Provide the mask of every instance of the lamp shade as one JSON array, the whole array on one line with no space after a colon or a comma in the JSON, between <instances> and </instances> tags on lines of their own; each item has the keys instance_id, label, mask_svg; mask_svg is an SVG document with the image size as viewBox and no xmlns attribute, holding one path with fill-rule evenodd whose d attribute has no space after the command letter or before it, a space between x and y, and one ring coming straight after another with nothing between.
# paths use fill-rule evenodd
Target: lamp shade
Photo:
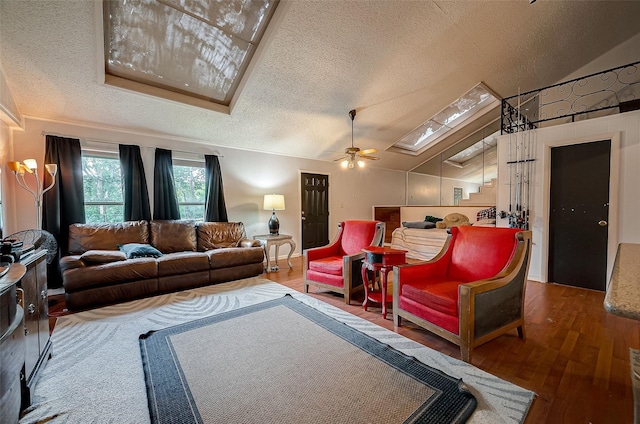
<instances>
[{"instance_id":1,"label":"lamp shade","mask_svg":"<svg viewBox=\"0 0 640 424\"><path fill-rule=\"evenodd\" d=\"M263 208L265 210L285 210L285 204L284 195L274 194L267 194L269 195L264 195L264 199Z\"/></svg>"},{"instance_id":2,"label":"lamp shade","mask_svg":"<svg viewBox=\"0 0 640 424\"><path fill-rule=\"evenodd\" d=\"M25 159L23 162L25 166L26 166L32 170L37 170L37 161L34 159Z\"/></svg>"},{"instance_id":3,"label":"lamp shade","mask_svg":"<svg viewBox=\"0 0 640 424\"><path fill-rule=\"evenodd\" d=\"M58 168L57 164L45 164L45 168L47 171L51 176L51 177L55 177L57 173Z\"/></svg>"}]
</instances>

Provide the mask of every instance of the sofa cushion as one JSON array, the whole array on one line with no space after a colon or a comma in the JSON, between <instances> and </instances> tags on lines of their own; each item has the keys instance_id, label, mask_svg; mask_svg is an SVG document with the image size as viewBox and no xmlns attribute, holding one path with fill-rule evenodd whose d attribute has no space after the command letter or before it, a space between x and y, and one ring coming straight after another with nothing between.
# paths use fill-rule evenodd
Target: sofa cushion
<instances>
[{"instance_id":1,"label":"sofa cushion","mask_svg":"<svg viewBox=\"0 0 640 424\"><path fill-rule=\"evenodd\" d=\"M343 274L343 256L331 256L315 260L309 262L308 268L313 271L326 274L342 276Z\"/></svg>"},{"instance_id":2,"label":"sofa cushion","mask_svg":"<svg viewBox=\"0 0 640 424\"><path fill-rule=\"evenodd\" d=\"M197 229L197 247L198 251L205 251L218 248L237 247L242 240L246 238L244 226L242 222L203 222L198 224Z\"/></svg>"},{"instance_id":3,"label":"sofa cushion","mask_svg":"<svg viewBox=\"0 0 640 424\"><path fill-rule=\"evenodd\" d=\"M162 254L159 250L152 246L148 244L132 243L122 245L118 245L119 250L126 255L127 260L128 259L142 258L145 257L158 258L162 256Z\"/></svg>"},{"instance_id":4,"label":"sofa cushion","mask_svg":"<svg viewBox=\"0 0 640 424\"><path fill-rule=\"evenodd\" d=\"M103 250L90 250L80 255L80 259L89 264L98 264L122 261L127 259L127 255L123 251Z\"/></svg>"},{"instance_id":5,"label":"sofa cushion","mask_svg":"<svg viewBox=\"0 0 640 424\"><path fill-rule=\"evenodd\" d=\"M80 255L89 250L118 250L117 244L138 243L149 243L149 233L147 221L129 221L125 222L104 224L73 224L69 226L69 254L74 255Z\"/></svg>"},{"instance_id":6,"label":"sofa cushion","mask_svg":"<svg viewBox=\"0 0 640 424\"><path fill-rule=\"evenodd\" d=\"M264 251L262 247L240 248L221 248L208 251L204 253L208 256L211 270L219 269L258 263L262 264L264 257Z\"/></svg>"},{"instance_id":7,"label":"sofa cushion","mask_svg":"<svg viewBox=\"0 0 640 424\"><path fill-rule=\"evenodd\" d=\"M123 283L157 278L157 260L153 258L141 258L122 261L114 262L86 267L67 269L64 273L64 288L67 293L91 289L92 288L108 286L121 286L124 291Z\"/></svg>"},{"instance_id":8,"label":"sofa cushion","mask_svg":"<svg viewBox=\"0 0 640 424\"><path fill-rule=\"evenodd\" d=\"M187 251L196 251L197 244L196 239L196 226L195 221L189 220L153 220L150 224L150 238L151 244L163 253L167 253Z\"/></svg>"},{"instance_id":9,"label":"sofa cushion","mask_svg":"<svg viewBox=\"0 0 640 424\"><path fill-rule=\"evenodd\" d=\"M188 274L201 271L209 272L209 258L205 253L199 252L177 252L164 255L157 260L158 264L158 276L161 277L175 275ZM185 276L186 280L191 277Z\"/></svg>"}]
</instances>

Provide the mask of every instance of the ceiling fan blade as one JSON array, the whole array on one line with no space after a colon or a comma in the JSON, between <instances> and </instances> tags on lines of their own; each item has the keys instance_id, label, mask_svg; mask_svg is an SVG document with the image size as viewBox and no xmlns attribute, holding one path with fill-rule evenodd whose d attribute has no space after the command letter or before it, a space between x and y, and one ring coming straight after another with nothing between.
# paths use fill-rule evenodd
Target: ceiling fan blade
<instances>
[{"instance_id":1,"label":"ceiling fan blade","mask_svg":"<svg viewBox=\"0 0 640 424\"><path fill-rule=\"evenodd\" d=\"M381 158L372 156L364 155L359 155L358 157L363 159L374 160L378 160Z\"/></svg>"},{"instance_id":2,"label":"ceiling fan blade","mask_svg":"<svg viewBox=\"0 0 640 424\"><path fill-rule=\"evenodd\" d=\"M334 161L341 161L346 159L350 159L349 158L348 154L347 156L344 156L337 159L334 159Z\"/></svg>"},{"instance_id":3,"label":"ceiling fan blade","mask_svg":"<svg viewBox=\"0 0 640 424\"><path fill-rule=\"evenodd\" d=\"M360 155L367 155L375 153L379 152L378 151L378 150L374 148L369 149L361 150L357 153Z\"/></svg>"}]
</instances>

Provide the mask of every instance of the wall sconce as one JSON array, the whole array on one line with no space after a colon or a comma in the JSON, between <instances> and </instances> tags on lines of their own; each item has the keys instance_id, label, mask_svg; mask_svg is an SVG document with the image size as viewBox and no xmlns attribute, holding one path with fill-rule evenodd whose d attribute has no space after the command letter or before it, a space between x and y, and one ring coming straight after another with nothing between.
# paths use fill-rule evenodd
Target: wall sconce
<instances>
[{"instance_id":1,"label":"wall sconce","mask_svg":"<svg viewBox=\"0 0 640 424\"><path fill-rule=\"evenodd\" d=\"M12 161L7 163L7 165L12 172L14 172L18 185L32 194L36 206L37 222L36 229L41 229L41 206L43 195L53 187L55 183L55 179L58 169L57 164L45 164L45 168L53 180L47 188L43 189L38 174L37 167L37 163L35 159L25 159L23 163ZM35 183L35 187L31 188L27 183L25 176L26 173L34 175Z\"/></svg>"},{"instance_id":2,"label":"wall sconce","mask_svg":"<svg viewBox=\"0 0 640 424\"><path fill-rule=\"evenodd\" d=\"M272 214L271 218L268 223L270 235L279 235L279 221L275 213L275 210L285 210L285 204L284 195L272 194L264 195L263 210L272 210Z\"/></svg>"}]
</instances>

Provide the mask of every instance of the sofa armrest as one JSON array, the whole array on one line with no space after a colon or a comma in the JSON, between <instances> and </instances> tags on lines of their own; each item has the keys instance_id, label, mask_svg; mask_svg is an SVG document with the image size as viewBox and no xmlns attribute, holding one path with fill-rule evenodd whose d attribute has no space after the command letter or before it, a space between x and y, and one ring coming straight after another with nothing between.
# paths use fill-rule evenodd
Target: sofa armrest
<instances>
[{"instance_id":1,"label":"sofa armrest","mask_svg":"<svg viewBox=\"0 0 640 424\"><path fill-rule=\"evenodd\" d=\"M85 267L86 263L81 259L81 255L68 255L70 256L65 256L61 258L59 262L60 268L61 273L63 273L67 270Z\"/></svg>"},{"instance_id":2,"label":"sofa armrest","mask_svg":"<svg viewBox=\"0 0 640 424\"><path fill-rule=\"evenodd\" d=\"M245 248L256 247L260 247L261 245L260 241L258 240L246 239L242 239L237 243L238 247Z\"/></svg>"}]
</instances>

